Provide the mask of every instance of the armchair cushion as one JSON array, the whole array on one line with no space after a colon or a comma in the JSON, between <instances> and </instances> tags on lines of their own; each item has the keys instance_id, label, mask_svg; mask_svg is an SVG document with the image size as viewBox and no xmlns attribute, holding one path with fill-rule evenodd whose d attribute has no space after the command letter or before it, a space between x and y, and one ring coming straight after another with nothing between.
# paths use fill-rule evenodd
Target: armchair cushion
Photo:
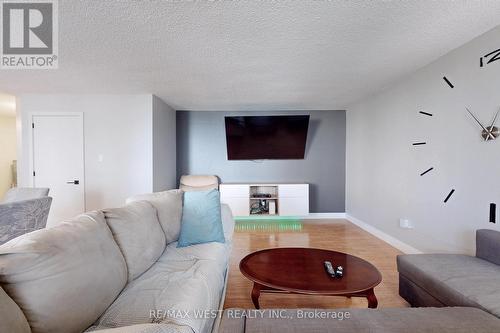
<instances>
[{"instance_id":1,"label":"armchair cushion","mask_svg":"<svg viewBox=\"0 0 500 333\"><path fill-rule=\"evenodd\" d=\"M2 203L6 203L18 201L34 199L48 196L49 188L30 188L16 187L7 191L7 192Z\"/></svg>"},{"instance_id":2,"label":"armchair cushion","mask_svg":"<svg viewBox=\"0 0 500 333\"><path fill-rule=\"evenodd\" d=\"M219 182L217 177L213 175L183 175L180 180L180 189L186 192L191 191L205 191L214 189L218 189Z\"/></svg>"},{"instance_id":3,"label":"armchair cushion","mask_svg":"<svg viewBox=\"0 0 500 333\"><path fill-rule=\"evenodd\" d=\"M0 204L0 245L10 240L22 235L45 227L46 225L52 199L51 197L43 197L41 198L19 201Z\"/></svg>"}]
</instances>

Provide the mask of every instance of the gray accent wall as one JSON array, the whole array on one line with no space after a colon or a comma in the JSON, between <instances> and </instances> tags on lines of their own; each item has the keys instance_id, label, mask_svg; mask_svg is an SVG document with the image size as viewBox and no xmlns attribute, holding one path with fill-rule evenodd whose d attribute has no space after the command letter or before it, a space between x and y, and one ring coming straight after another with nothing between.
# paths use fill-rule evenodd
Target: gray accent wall
<instances>
[{"instance_id":1,"label":"gray accent wall","mask_svg":"<svg viewBox=\"0 0 500 333\"><path fill-rule=\"evenodd\" d=\"M310 184L310 213L345 212L345 164L346 132L346 115L344 110L327 111L238 112L216 111L177 111L177 182L182 174L213 174L219 176L222 182L291 182L302 182ZM270 160L248 161L229 161L227 158L224 116L290 115L298 115L305 114L311 115L309 129L305 160Z\"/></svg>"}]
</instances>

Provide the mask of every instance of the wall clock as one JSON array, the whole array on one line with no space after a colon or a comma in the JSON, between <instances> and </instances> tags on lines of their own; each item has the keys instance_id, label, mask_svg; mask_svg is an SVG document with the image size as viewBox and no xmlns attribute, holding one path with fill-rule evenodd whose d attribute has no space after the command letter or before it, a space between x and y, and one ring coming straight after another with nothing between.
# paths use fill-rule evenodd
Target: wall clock
<instances>
[{"instance_id":1,"label":"wall clock","mask_svg":"<svg viewBox=\"0 0 500 333\"><path fill-rule=\"evenodd\" d=\"M464 105L464 115L469 117L477 126L477 134L485 144L493 144L500 137L500 125L498 124L500 121L500 109L499 107L491 116L488 122L484 122L469 105ZM497 49L479 58L479 65L480 69L484 69L493 63L500 60L500 49ZM489 222L496 223L496 203L489 203ZM453 196L456 192L455 188L451 188L445 193L443 193L443 203L445 204L452 200ZM451 89L455 89L455 84L447 76L443 76L442 81L444 85ZM435 170L435 166L429 166L429 167L419 171L419 176L424 177ZM420 117L434 117L433 113L426 110L417 110ZM428 145L426 141L418 141L411 144L415 147Z\"/></svg>"}]
</instances>

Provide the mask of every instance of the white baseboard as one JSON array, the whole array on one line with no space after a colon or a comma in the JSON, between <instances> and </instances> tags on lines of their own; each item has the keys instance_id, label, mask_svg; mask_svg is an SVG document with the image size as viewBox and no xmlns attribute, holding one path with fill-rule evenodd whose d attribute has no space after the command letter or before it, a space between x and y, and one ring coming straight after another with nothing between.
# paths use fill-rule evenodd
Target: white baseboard
<instances>
[{"instance_id":1,"label":"white baseboard","mask_svg":"<svg viewBox=\"0 0 500 333\"><path fill-rule=\"evenodd\" d=\"M270 220L277 219L275 220L284 219L299 219L303 220L320 219L346 219L346 213L309 213L309 215L303 216L291 216L269 215L261 215L239 216L235 216L235 220L259 220L263 219L266 220Z\"/></svg>"},{"instance_id":2,"label":"white baseboard","mask_svg":"<svg viewBox=\"0 0 500 333\"><path fill-rule=\"evenodd\" d=\"M345 218L354 224L373 235L378 238L382 240L406 254L419 254L423 252L399 240L394 237L389 235L382 231L348 214L345 214Z\"/></svg>"},{"instance_id":3,"label":"white baseboard","mask_svg":"<svg viewBox=\"0 0 500 333\"><path fill-rule=\"evenodd\" d=\"M303 219L345 219L346 217L346 213L309 213L309 215L303 217Z\"/></svg>"}]
</instances>

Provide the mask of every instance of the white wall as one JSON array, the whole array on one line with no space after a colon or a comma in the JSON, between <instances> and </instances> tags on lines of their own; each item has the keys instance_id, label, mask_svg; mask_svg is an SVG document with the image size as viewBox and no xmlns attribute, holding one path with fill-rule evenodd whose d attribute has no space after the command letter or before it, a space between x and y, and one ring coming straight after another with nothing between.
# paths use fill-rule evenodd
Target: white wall
<instances>
[{"instance_id":1,"label":"white wall","mask_svg":"<svg viewBox=\"0 0 500 333\"><path fill-rule=\"evenodd\" d=\"M153 96L152 104L153 138L153 190L154 192L177 188L176 179L176 111L166 104L160 98Z\"/></svg>"},{"instance_id":2,"label":"white wall","mask_svg":"<svg viewBox=\"0 0 500 333\"><path fill-rule=\"evenodd\" d=\"M0 200L11 186L13 180L12 177L11 167L12 163L16 158L16 120L15 116L10 116L0 115Z\"/></svg>"},{"instance_id":3,"label":"white wall","mask_svg":"<svg viewBox=\"0 0 500 333\"><path fill-rule=\"evenodd\" d=\"M499 225L488 222L489 204L494 201L500 207L500 138L493 142L481 141L479 127L466 112L465 107L469 107L486 123L491 122L495 113L500 107L500 60L479 68L479 58L500 47L500 27L497 27L402 80L382 93L347 107L346 213L424 252L474 252L474 230L481 228L500 229ZM416 225L413 230L401 229L398 222L401 217L408 218ZM446 205L443 201L453 187L456 191ZM455 86L452 90L443 80L446 75ZM433 113L433 118L418 114L420 110ZM427 145L415 147L412 142L427 141ZM436 168L425 176L419 175L429 167Z\"/></svg>"},{"instance_id":4,"label":"white wall","mask_svg":"<svg viewBox=\"0 0 500 333\"><path fill-rule=\"evenodd\" d=\"M29 172L29 151L28 132L31 128L29 115L34 112L84 112L86 209L89 210L121 206L127 197L134 194L151 192L153 188L153 129L152 95L23 95L18 97L18 117L22 125L20 135L21 139L18 143L19 163L18 168L20 185L28 185L31 176ZM102 162L98 161L100 154L103 158Z\"/></svg>"}]
</instances>

